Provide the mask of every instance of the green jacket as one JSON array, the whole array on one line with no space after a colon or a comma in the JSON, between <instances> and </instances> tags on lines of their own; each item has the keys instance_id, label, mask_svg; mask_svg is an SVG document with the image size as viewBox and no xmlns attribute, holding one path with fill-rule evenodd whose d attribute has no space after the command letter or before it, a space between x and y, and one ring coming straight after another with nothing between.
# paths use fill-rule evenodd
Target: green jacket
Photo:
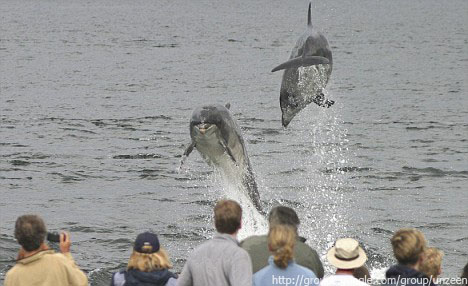
<instances>
[{"instance_id":1,"label":"green jacket","mask_svg":"<svg viewBox=\"0 0 468 286\"><path fill-rule=\"evenodd\" d=\"M268 265L268 259L271 254L268 248L267 235L263 235L259 236L252 236L247 238L240 243L240 246L248 252L252 261L253 273L257 272ZM294 258L296 263L313 271L319 279L324 278L324 269L317 252L305 243L305 239L301 237L298 237L294 250Z\"/></svg>"}]
</instances>

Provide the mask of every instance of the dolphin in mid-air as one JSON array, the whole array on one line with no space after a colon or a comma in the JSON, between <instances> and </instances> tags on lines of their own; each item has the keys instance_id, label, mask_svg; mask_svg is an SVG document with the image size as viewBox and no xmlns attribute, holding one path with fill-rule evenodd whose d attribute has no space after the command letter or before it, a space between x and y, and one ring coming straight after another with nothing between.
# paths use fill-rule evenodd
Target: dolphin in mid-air
<instances>
[{"instance_id":1,"label":"dolphin in mid-air","mask_svg":"<svg viewBox=\"0 0 468 286\"><path fill-rule=\"evenodd\" d=\"M251 165L249 160L240 128L232 117L228 109L230 107L228 103L226 107L221 105L208 105L199 107L194 110L190 122L190 134L192 141L185 151L182 157L181 166L195 147L207 163L217 168L222 170L224 174L232 177L239 178L242 185L247 192L248 196L255 207L261 214L264 214L261 205L258 191Z\"/></svg>"},{"instance_id":2,"label":"dolphin in mid-air","mask_svg":"<svg viewBox=\"0 0 468 286\"><path fill-rule=\"evenodd\" d=\"M332 55L328 42L324 35L314 29L311 19L311 3L309 3L308 16L308 24L306 32L298 39L292 51L288 61L274 68L272 72L280 70L284 70L280 93L280 105L282 112L282 124L285 128L295 116L310 103L313 102L322 107L329 107L334 104L334 101L325 98L323 91L331 75L333 62Z\"/></svg>"}]
</instances>

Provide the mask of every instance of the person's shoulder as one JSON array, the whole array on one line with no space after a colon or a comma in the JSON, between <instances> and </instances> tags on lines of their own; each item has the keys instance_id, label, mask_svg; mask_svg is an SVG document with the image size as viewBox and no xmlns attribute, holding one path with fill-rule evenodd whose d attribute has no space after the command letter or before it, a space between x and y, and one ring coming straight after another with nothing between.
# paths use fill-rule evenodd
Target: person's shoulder
<instances>
[{"instance_id":1,"label":"person's shoulder","mask_svg":"<svg viewBox=\"0 0 468 286\"><path fill-rule=\"evenodd\" d=\"M16 277L14 276L17 275L18 271L20 271L21 265L19 264L14 265L10 270L8 270L5 276L6 280L8 278Z\"/></svg>"},{"instance_id":2,"label":"person's shoulder","mask_svg":"<svg viewBox=\"0 0 468 286\"><path fill-rule=\"evenodd\" d=\"M198 245L191 251L189 255L188 260L189 261L192 259L190 258L196 257L194 258L201 256L205 255L203 254L209 251L213 248L213 243L212 239L209 240L205 241Z\"/></svg>"},{"instance_id":3,"label":"person's shoulder","mask_svg":"<svg viewBox=\"0 0 468 286\"><path fill-rule=\"evenodd\" d=\"M244 240L239 244L242 249L244 249L253 256L256 256L256 254L261 253L269 253L267 244L268 246L267 236L265 235L255 235L257 236L252 236L247 238Z\"/></svg>"},{"instance_id":4,"label":"person's shoulder","mask_svg":"<svg viewBox=\"0 0 468 286\"><path fill-rule=\"evenodd\" d=\"M53 253L49 253L43 256L43 259L48 261L50 263L63 263L67 264L71 261L73 261L73 259L70 253L62 254L64 253L55 252Z\"/></svg>"},{"instance_id":5,"label":"person's shoulder","mask_svg":"<svg viewBox=\"0 0 468 286\"><path fill-rule=\"evenodd\" d=\"M337 281L339 280L346 283L346 285L355 286L365 286L369 285L351 275L334 275L332 276L336 279L334 280Z\"/></svg>"},{"instance_id":6,"label":"person's shoulder","mask_svg":"<svg viewBox=\"0 0 468 286\"><path fill-rule=\"evenodd\" d=\"M334 285L333 284L333 282L331 276L326 276L328 277L324 277L320 282L320 286Z\"/></svg>"},{"instance_id":7,"label":"person's shoulder","mask_svg":"<svg viewBox=\"0 0 468 286\"><path fill-rule=\"evenodd\" d=\"M359 286L368 286L368 284L357 278L353 277L354 284L352 285Z\"/></svg>"},{"instance_id":8,"label":"person's shoulder","mask_svg":"<svg viewBox=\"0 0 468 286\"><path fill-rule=\"evenodd\" d=\"M232 245L232 248L234 252L240 255L245 256L245 255L249 256L249 254L247 250L243 248L239 245Z\"/></svg>"},{"instance_id":9,"label":"person's shoulder","mask_svg":"<svg viewBox=\"0 0 468 286\"><path fill-rule=\"evenodd\" d=\"M123 269L122 271L116 272L113 274L112 279L112 286L121 286L125 285L125 272Z\"/></svg>"},{"instance_id":10,"label":"person's shoulder","mask_svg":"<svg viewBox=\"0 0 468 286\"><path fill-rule=\"evenodd\" d=\"M265 275L268 275L271 270L271 266L269 265L266 266L255 273L253 275L253 280L258 282L256 283L259 283Z\"/></svg>"},{"instance_id":11,"label":"person's shoulder","mask_svg":"<svg viewBox=\"0 0 468 286\"><path fill-rule=\"evenodd\" d=\"M176 286L177 284L177 279L172 277L170 278L169 279L165 285L166 286Z\"/></svg>"},{"instance_id":12,"label":"person's shoulder","mask_svg":"<svg viewBox=\"0 0 468 286\"><path fill-rule=\"evenodd\" d=\"M250 257L249 253L243 248L238 245L232 244L228 244L224 249L224 254L228 260L247 260L245 259L251 260Z\"/></svg>"},{"instance_id":13,"label":"person's shoulder","mask_svg":"<svg viewBox=\"0 0 468 286\"><path fill-rule=\"evenodd\" d=\"M310 277L314 277L315 278L317 277L315 273L310 269L301 265L300 265L296 263L295 262L295 266L297 270L301 272Z\"/></svg>"},{"instance_id":14,"label":"person's shoulder","mask_svg":"<svg viewBox=\"0 0 468 286\"><path fill-rule=\"evenodd\" d=\"M53 252L55 253L51 253L44 256L50 259L68 259L67 255L68 256L71 256L70 252L69 254L68 252L66 256L65 254L58 252Z\"/></svg>"},{"instance_id":15,"label":"person's shoulder","mask_svg":"<svg viewBox=\"0 0 468 286\"><path fill-rule=\"evenodd\" d=\"M250 245L253 245L265 242L267 241L267 235L254 235L249 237L248 237L243 240L240 242L240 246L242 247Z\"/></svg>"},{"instance_id":16,"label":"person's shoulder","mask_svg":"<svg viewBox=\"0 0 468 286\"><path fill-rule=\"evenodd\" d=\"M356 284L354 285L359 286L368 286L370 285L366 283L356 278L355 277L356 282L355 282Z\"/></svg>"},{"instance_id":17,"label":"person's shoulder","mask_svg":"<svg viewBox=\"0 0 468 286\"><path fill-rule=\"evenodd\" d=\"M316 250L314 249L306 243L302 241L298 240L297 242L296 240L296 244L295 248L297 249L301 249L301 251L307 251L316 253Z\"/></svg>"}]
</instances>

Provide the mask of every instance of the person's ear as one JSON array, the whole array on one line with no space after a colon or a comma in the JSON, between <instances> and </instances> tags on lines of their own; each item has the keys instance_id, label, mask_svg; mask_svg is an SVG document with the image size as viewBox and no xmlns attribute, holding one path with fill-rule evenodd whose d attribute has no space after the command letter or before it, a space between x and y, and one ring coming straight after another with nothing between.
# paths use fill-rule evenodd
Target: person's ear
<instances>
[{"instance_id":1,"label":"person's ear","mask_svg":"<svg viewBox=\"0 0 468 286\"><path fill-rule=\"evenodd\" d=\"M416 264L417 268L416 270L419 270L419 267L422 265L426 258L424 253L423 253L421 254L420 254L419 258Z\"/></svg>"}]
</instances>

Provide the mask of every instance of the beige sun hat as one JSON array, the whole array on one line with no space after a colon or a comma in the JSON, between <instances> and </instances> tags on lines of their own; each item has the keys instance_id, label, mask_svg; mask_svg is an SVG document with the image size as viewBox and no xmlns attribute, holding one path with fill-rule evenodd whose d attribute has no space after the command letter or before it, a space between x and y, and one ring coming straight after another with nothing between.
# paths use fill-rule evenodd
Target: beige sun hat
<instances>
[{"instance_id":1,"label":"beige sun hat","mask_svg":"<svg viewBox=\"0 0 468 286\"><path fill-rule=\"evenodd\" d=\"M361 267L367 260L367 256L364 251L359 245L357 241L351 238L344 238L336 241L335 246L330 249L327 254L327 258L330 263L334 266L340 269L352 269Z\"/></svg>"}]
</instances>

